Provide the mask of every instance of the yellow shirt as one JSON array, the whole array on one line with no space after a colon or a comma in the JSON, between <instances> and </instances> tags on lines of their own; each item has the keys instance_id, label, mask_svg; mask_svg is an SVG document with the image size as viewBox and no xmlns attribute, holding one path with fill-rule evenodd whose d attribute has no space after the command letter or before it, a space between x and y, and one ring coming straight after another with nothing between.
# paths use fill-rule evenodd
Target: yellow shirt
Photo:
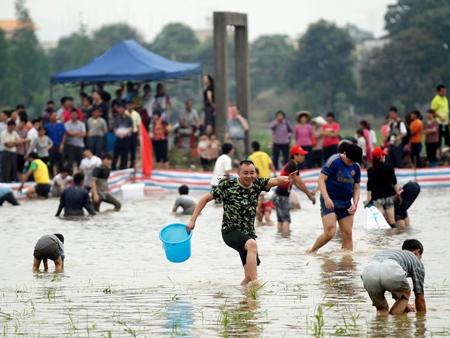
<instances>
[{"instance_id":1,"label":"yellow shirt","mask_svg":"<svg viewBox=\"0 0 450 338\"><path fill-rule=\"evenodd\" d=\"M34 179L37 184L48 184L50 183L48 167L47 166L43 161L39 159L36 159L31 162L30 168L33 172Z\"/></svg>"},{"instance_id":2,"label":"yellow shirt","mask_svg":"<svg viewBox=\"0 0 450 338\"><path fill-rule=\"evenodd\" d=\"M270 178L271 176L270 164L272 163L270 156L266 153L262 151L256 151L249 156L249 160L251 160L255 165L259 172L259 177L262 178Z\"/></svg>"},{"instance_id":3,"label":"yellow shirt","mask_svg":"<svg viewBox=\"0 0 450 338\"><path fill-rule=\"evenodd\" d=\"M140 114L136 111L134 110L130 111L126 111L127 115L132 119L133 124L132 128L132 132L135 133L139 132L141 123L142 121Z\"/></svg>"},{"instance_id":4,"label":"yellow shirt","mask_svg":"<svg viewBox=\"0 0 450 338\"><path fill-rule=\"evenodd\" d=\"M436 95L432 101L431 104L431 108L435 111L436 115L436 119L439 124L448 124L449 122L449 106L447 98L444 96Z\"/></svg>"}]
</instances>

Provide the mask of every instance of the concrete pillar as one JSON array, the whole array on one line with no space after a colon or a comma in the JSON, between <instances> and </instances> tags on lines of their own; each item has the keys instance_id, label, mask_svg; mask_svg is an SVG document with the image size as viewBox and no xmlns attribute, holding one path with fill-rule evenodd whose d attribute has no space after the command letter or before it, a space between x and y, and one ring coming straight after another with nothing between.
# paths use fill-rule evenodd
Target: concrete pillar
<instances>
[{"instance_id":1,"label":"concrete pillar","mask_svg":"<svg viewBox=\"0 0 450 338\"><path fill-rule=\"evenodd\" d=\"M250 91L249 84L249 63L248 40L247 24L244 26L237 26L235 29L235 66L236 88L236 102L243 116L248 120L249 116L249 95ZM246 132L246 153L249 153L249 136Z\"/></svg>"},{"instance_id":2,"label":"concrete pillar","mask_svg":"<svg viewBox=\"0 0 450 338\"><path fill-rule=\"evenodd\" d=\"M214 69L215 91L215 104L216 120L215 124L216 134L219 140L223 141L226 133L227 113L228 92L227 87L228 80L227 77L228 72L227 57L227 29L226 16L221 13L214 12Z\"/></svg>"},{"instance_id":3,"label":"concrete pillar","mask_svg":"<svg viewBox=\"0 0 450 338\"><path fill-rule=\"evenodd\" d=\"M242 13L222 12L214 12L214 66L215 88L216 120L216 133L219 139L223 142L226 129L228 95L227 88L228 90L227 43L227 26L235 26L235 65L236 87L236 103L240 109L243 116L248 119L250 110L249 103L250 90L249 83L249 57L248 44L247 15ZM246 142L247 153L249 140L247 135Z\"/></svg>"}]
</instances>

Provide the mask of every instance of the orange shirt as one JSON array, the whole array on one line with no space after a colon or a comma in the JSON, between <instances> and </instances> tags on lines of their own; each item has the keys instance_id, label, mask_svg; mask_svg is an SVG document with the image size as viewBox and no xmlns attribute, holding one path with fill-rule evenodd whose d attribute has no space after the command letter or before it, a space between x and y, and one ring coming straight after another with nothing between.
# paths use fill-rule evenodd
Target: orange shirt
<instances>
[{"instance_id":1,"label":"orange shirt","mask_svg":"<svg viewBox=\"0 0 450 338\"><path fill-rule=\"evenodd\" d=\"M410 131L411 133L410 138L410 142L413 143L422 143L422 139L423 125L422 121L419 119L415 119L417 120L412 121L410 125Z\"/></svg>"}]
</instances>

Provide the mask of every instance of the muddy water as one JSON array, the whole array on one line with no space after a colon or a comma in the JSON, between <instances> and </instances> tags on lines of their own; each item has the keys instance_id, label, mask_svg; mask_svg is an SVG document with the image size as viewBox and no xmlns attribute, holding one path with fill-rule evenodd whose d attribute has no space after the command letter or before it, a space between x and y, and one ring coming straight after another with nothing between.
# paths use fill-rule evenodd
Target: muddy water
<instances>
[{"instance_id":1,"label":"muddy water","mask_svg":"<svg viewBox=\"0 0 450 338\"><path fill-rule=\"evenodd\" d=\"M302 199L303 210L293 213L293 229L289 238L282 238L273 227L258 228L258 242L262 263L259 270L262 287L258 290L243 291L238 285L243 273L238 255L222 242L220 231L221 209L211 204L199 219L193 238L192 259L177 266L166 261L158 236L161 226L176 219L169 212L175 194L160 193L141 201L125 201L123 211L117 213L106 211L88 220L66 221L55 218L56 200L38 201L14 208L7 206L0 208L0 257L3 262L0 273L0 336L10 337L19 334L34 337L134 337L180 336L195 337L233 336L253 337L328 336L414 337L438 335L450 337L450 270L448 266L449 212L449 190L423 191L410 213L413 223L411 229L402 233L382 232L369 234L363 229L364 213L358 209L354 230L355 252L351 255L338 252L339 242L335 240L317 255L309 256L303 253L321 231L319 208ZM384 248L398 248L403 240L415 236L425 244L423 260L426 267L426 298L429 310L426 316L411 314L395 318L377 319L359 277L360 271L373 254ZM31 273L33 246L41 234L60 232L66 236L66 272L62 275Z\"/></svg>"}]
</instances>

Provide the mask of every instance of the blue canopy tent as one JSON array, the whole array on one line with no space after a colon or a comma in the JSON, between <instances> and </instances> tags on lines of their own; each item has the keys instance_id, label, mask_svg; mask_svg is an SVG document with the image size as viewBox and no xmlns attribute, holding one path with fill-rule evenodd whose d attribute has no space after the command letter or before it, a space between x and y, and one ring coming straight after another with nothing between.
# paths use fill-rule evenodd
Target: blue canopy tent
<instances>
[{"instance_id":1,"label":"blue canopy tent","mask_svg":"<svg viewBox=\"0 0 450 338\"><path fill-rule=\"evenodd\" d=\"M58 84L80 82L88 83L103 82L126 81L157 81L162 80L187 78L192 76L201 74L201 65L198 63L183 63L170 60L156 54L146 49L134 40L125 40L114 45L111 49L100 56L95 58L89 63L77 69L67 71L52 75L50 82L52 84Z\"/></svg>"}]
</instances>

